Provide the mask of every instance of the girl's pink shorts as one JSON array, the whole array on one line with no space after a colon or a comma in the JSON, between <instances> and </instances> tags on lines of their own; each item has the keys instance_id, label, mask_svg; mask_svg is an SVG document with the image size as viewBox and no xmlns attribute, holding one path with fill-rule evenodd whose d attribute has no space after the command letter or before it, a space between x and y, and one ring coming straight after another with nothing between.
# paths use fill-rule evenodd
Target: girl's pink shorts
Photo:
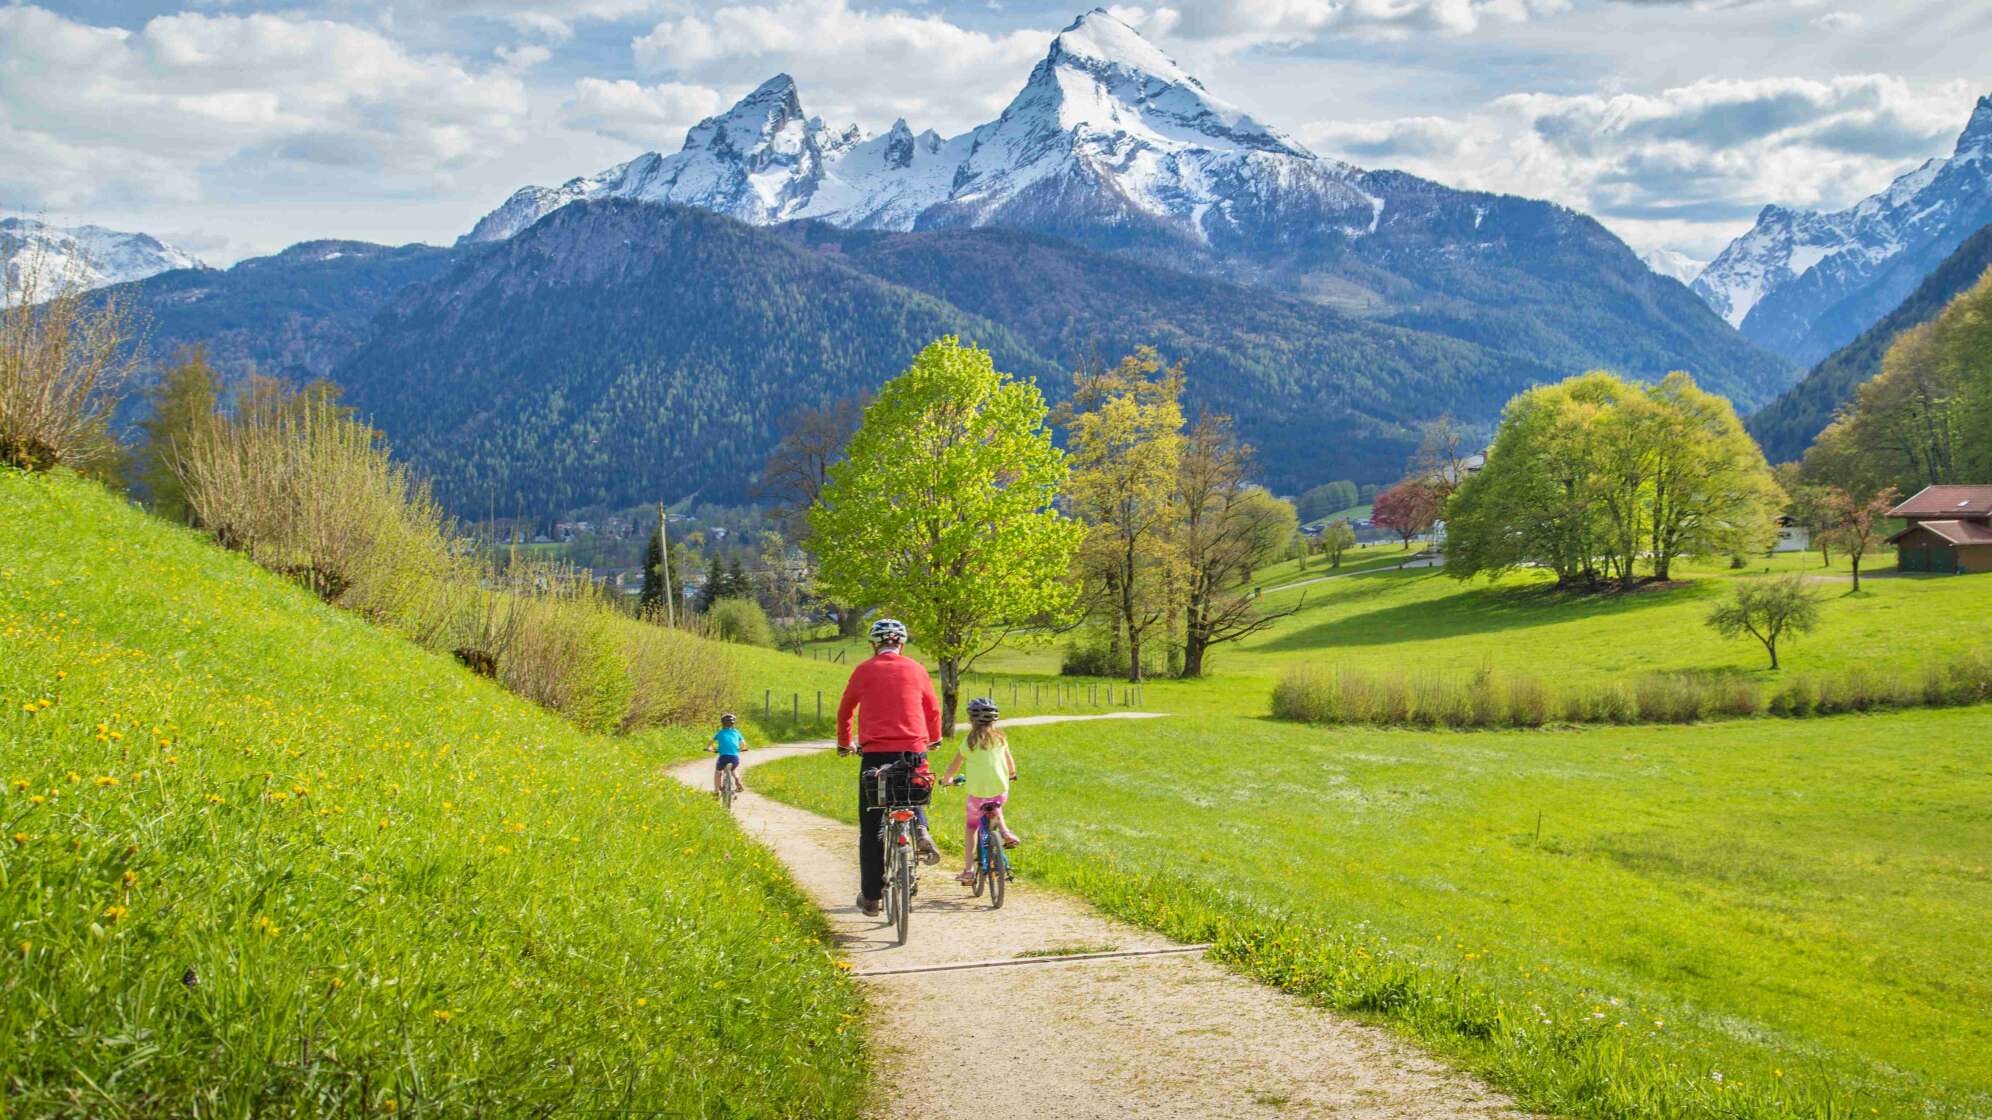
<instances>
[{"instance_id":1,"label":"girl's pink shorts","mask_svg":"<svg viewBox=\"0 0 1992 1120\"><path fill-rule=\"evenodd\" d=\"M979 829L982 812L985 806L1001 807L1005 803L1006 797L1000 796L984 798L971 795L965 798L966 808L966 826L969 833Z\"/></svg>"}]
</instances>

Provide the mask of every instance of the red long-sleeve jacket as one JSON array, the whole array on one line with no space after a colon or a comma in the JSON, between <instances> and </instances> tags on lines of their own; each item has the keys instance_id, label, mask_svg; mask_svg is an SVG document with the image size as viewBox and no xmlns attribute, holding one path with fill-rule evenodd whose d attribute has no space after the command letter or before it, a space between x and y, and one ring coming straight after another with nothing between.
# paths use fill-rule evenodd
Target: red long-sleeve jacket
<instances>
[{"instance_id":1,"label":"red long-sleeve jacket","mask_svg":"<svg viewBox=\"0 0 1992 1120\"><path fill-rule=\"evenodd\" d=\"M864 753L922 751L942 739L939 707L929 674L916 660L893 651L876 655L854 667L839 705L837 739L839 747L848 747L853 740L853 713L861 710L862 732L858 740Z\"/></svg>"}]
</instances>

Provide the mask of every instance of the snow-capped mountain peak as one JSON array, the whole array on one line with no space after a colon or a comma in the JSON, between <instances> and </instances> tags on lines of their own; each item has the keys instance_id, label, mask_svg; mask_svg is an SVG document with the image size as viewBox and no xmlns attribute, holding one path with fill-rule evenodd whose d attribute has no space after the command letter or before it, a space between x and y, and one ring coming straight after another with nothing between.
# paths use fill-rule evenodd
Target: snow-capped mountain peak
<instances>
[{"instance_id":1,"label":"snow-capped mountain peak","mask_svg":"<svg viewBox=\"0 0 1992 1120\"><path fill-rule=\"evenodd\" d=\"M1718 313L1758 344L1808 365L1845 344L1893 308L1969 235L1992 220L1992 96L1980 97L1949 158L1932 159L1898 177L1884 189L1846 209L1828 213L1766 205L1752 228L1733 242L1697 277L1692 287Z\"/></svg>"},{"instance_id":2,"label":"snow-capped mountain peak","mask_svg":"<svg viewBox=\"0 0 1992 1120\"><path fill-rule=\"evenodd\" d=\"M0 305L9 305L17 298L26 278L23 271L31 266L40 270L36 279L42 296L51 295L56 287L74 283L88 289L142 279L173 269L207 267L192 255L144 233L123 232L92 225L57 227L32 219L0 218Z\"/></svg>"},{"instance_id":3,"label":"snow-capped mountain peak","mask_svg":"<svg viewBox=\"0 0 1992 1120\"><path fill-rule=\"evenodd\" d=\"M1639 253L1640 260L1657 274L1676 280L1683 284L1691 284L1705 267L1707 262L1699 260L1677 250L1666 248L1656 248Z\"/></svg>"},{"instance_id":4,"label":"snow-capped mountain peak","mask_svg":"<svg viewBox=\"0 0 1992 1120\"><path fill-rule=\"evenodd\" d=\"M1363 235L1375 228L1384 204L1355 186L1358 169L1314 154L1213 93L1132 27L1100 8L1067 25L998 119L950 139L897 120L886 134L872 138L856 127L834 128L805 115L802 96L790 76L777 74L727 110L692 127L682 149L669 157L653 153L555 189L527 187L481 221L465 241L507 238L549 211L578 199L611 196L695 205L759 225L807 217L850 227L910 229L920 226L1006 224L1054 231L1108 227L1194 241L1253 236Z\"/></svg>"}]
</instances>

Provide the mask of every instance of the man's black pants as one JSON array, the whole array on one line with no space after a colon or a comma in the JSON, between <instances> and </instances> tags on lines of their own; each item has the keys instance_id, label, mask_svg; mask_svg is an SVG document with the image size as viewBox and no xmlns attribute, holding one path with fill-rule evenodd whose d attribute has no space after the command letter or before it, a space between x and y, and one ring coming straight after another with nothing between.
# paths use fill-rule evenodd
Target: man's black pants
<instances>
[{"instance_id":1,"label":"man's black pants","mask_svg":"<svg viewBox=\"0 0 1992 1120\"><path fill-rule=\"evenodd\" d=\"M865 753L860 755L859 790L859 859L861 879L861 894L866 900L875 902L884 896L884 845L880 834L885 810L877 802L877 780L867 777L868 770L902 760L916 765L926 757L926 751Z\"/></svg>"}]
</instances>

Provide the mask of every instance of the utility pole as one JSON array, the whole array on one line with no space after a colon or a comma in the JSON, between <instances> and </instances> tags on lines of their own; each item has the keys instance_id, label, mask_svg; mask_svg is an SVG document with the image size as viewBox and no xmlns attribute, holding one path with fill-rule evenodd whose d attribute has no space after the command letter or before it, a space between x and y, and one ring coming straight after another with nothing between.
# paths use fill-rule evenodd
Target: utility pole
<instances>
[{"instance_id":1,"label":"utility pole","mask_svg":"<svg viewBox=\"0 0 1992 1120\"><path fill-rule=\"evenodd\" d=\"M663 584L663 595L667 611L667 625L675 628L675 595L671 575L671 562L668 539L668 509L662 501L657 506L659 518L660 574Z\"/></svg>"}]
</instances>

